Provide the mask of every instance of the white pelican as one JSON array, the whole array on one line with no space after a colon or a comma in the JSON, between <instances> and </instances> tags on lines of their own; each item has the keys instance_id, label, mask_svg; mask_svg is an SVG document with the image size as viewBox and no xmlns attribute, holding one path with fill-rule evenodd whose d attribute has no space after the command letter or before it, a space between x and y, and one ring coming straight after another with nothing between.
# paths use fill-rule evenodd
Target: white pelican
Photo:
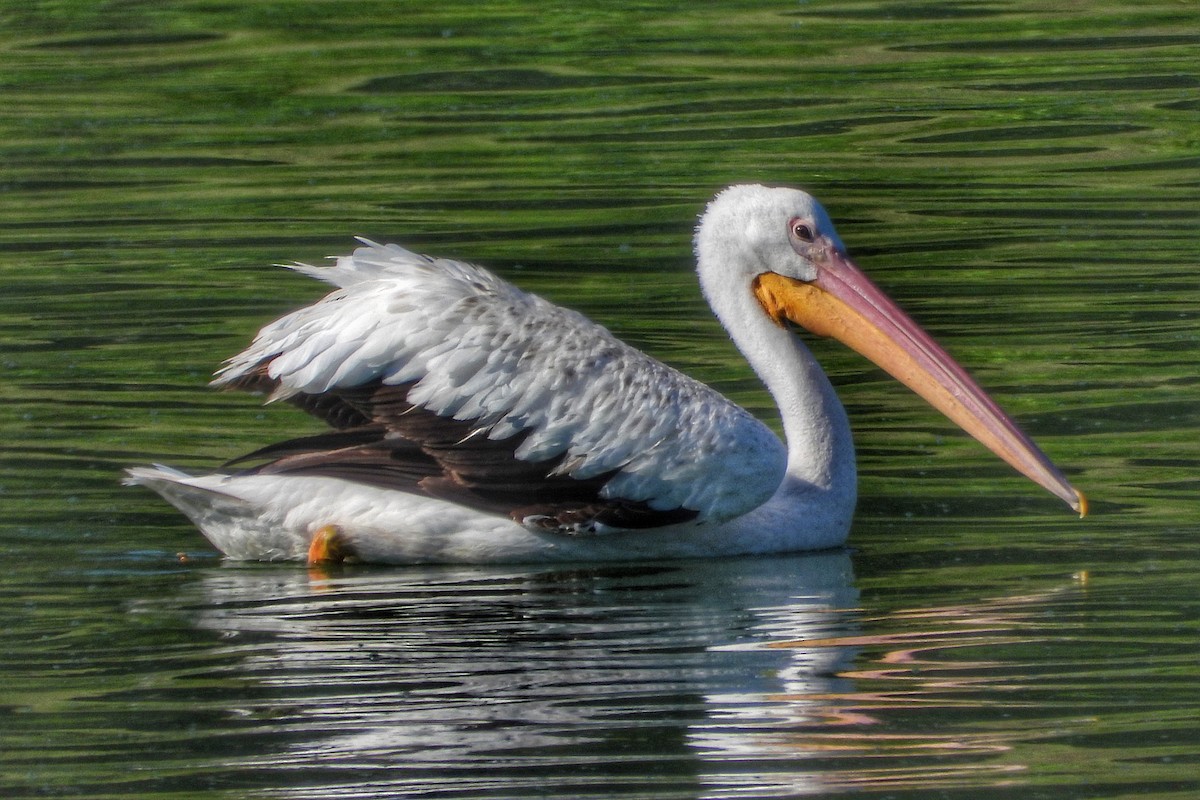
<instances>
[{"instance_id":1,"label":"white pelican","mask_svg":"<svg viewBox=\"0 0 1200 800\"><path fill-rule=\"evenodd\" d=\"M746 185L727 188L709 204L694 235L699 281L712 309L779 404L786 445L760 421L710 388L630 347L579 314L522 291L480 267L367 241L329 268L292 267L340 287L329 295L264 327L247 349L224 364L214 385L267 392L328 422L332 431L272 445L234 462L260 462L254 467L195 477L164 467L129 469L127 483L149 486L187 515L216 547L233 559L356 560L393 563L643 559L816 550L845 543L856 500L855 458L848 419L830 383L791 326L842 340L902 381L1007 462L1082 514L1087 501L953 359L876 287L850 259L821 204L800 190Z\"/></svg>"}]
</instances>

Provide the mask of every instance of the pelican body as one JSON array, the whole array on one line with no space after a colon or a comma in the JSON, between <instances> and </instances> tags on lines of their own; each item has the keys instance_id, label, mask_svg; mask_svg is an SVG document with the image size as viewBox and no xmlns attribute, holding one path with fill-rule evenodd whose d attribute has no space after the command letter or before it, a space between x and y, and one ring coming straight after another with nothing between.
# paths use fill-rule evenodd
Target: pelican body
<instances>
[{"instance_id":1,"label":"pelican body","mask_svg":"<svg viewBox=\"0 0 1200 800\"><path fill-rule=\"evenodd\" d=\"M727 188L709 204L694 235L699 281L712 309L778 404L786 441L712 389L623 343L587 318L518 289L483 268L367 241L330 267L293 266L338 288L323 299L269 324L218 372L214 385L260 392L294 404L329 424L327 432L275 444L230 463L223 472L195 477L163 466L129 469L127 483L149 486L189 517L218 549L233 559L484 563L720 556L814 550L839 546L847 540L856 500L856 469L850 425L832 386L794 330L797 326L847 343L906 384L1012 466L1084 514L1085 499L956 362L872 283L850 259L822 205L800 190L746 185Z\"/></svg>"}]
</instances>

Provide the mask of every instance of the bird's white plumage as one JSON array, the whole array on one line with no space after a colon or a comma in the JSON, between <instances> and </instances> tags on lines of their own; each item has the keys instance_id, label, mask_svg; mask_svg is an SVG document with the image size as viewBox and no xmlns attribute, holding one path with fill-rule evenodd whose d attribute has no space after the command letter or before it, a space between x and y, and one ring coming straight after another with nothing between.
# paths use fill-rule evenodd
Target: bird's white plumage
<instances>
[{"instance_id":1,"label":"bird's white plumage","mask_svg":"<svg viewBox=\"0 0 1200 800\"><path fill-rule=\"evenodd\" d=\"M390 386L415 382L407 400L439 415L473 423L477 434L500 440L528 430L515 455L530 462L564 456L559 472L581 479L617 472L602 489L602 497L641 501L656 509L688 508L699 512L699 521L732 519L764 503L778 487L786 466L786 450L776 435L755 418L708 387L630 347L579 314L522 291L484 269L454 260L429 258L396 246L365 242L352 255L339 258L333 267L298 266L300 271L341 287L320 301L264 327L249 348L229 361L214 383L232 383L268 360L268 375L280 383L275 395L319 394L336 387L351 387L377 379Z\"/></svg>"},{"instance_id":2,"label":"bird's white plumage","mask_svg":"<svg viewBox=\"0 0 1200 800\"><path fill-rule=\"evenodd\" d=\"M219 371L215 384L265 385L279 398L343 397L357 386L394 386L425 413L455 418L470 442L512 442L516 464L537 465L549 457L557 480L588 488L601 481L600 499L639 517L625 530L615 523L542 525L512 506L509 513L457 501L421 484L423 491L406 491L356 480L352 469L339 473L290 470L190 476L162 467L131 469L127 482L148 486L185 513L225 554L242 559L303 559L316 531L332 526L351 554L367 561L402 563L435 561L484 562L710 556L819 549L841 545L848 533L856 496L854 454L847 419L833 388L803 344L764 312L751 286L767 270L805 280L812 266L787 240L792 218L802 218L840 248L824 210L810 195L793 189L738 185L719 194L705 212L695 238L699 277L706 298L779 404L787 446L759 421L712 390L622 343L586 318L519 290L480 267L368 242L329 268L293 267L339 287L324 299L266 326L250 346ZM389 437L404 434L384 418Z\"/></svg>"}]
</instances>

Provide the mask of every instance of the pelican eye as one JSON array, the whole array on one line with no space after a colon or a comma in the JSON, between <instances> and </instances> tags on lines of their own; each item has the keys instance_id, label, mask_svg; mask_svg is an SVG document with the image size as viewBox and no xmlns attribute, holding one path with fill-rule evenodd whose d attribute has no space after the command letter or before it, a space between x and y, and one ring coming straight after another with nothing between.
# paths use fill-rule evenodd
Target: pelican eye
<instances>
[{"instance_id":1,"label":"pelican eye","mask_svg":"<svg viewBox=\"0 0 1200 800\"><path fill-rule=\"evenodd\" d=\"M791 224L791 235L796 239L802 242L809 243L814 242L815 238L813 229L809 224L802 220L793 220Z\"/></svg>"}]
</instances>

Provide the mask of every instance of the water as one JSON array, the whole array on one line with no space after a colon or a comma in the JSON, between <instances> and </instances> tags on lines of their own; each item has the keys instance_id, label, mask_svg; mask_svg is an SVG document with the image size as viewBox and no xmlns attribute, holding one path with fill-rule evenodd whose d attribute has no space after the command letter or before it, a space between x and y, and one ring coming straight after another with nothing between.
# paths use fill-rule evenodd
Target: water
<instances>
[{"instance_id":1,"label":"water","mask_svg":"<svg viewBox=\"0 0 1200 800\"><path fill-rule=\"evenodd\" d=\"M1056 11L1035 3L813 3L670 5L468 3L397 9L396 4L5 4L0 58L0 386L0 550L5 555L0 704L0 795L7 797L753 797L807 794L909 798L1190 797L1200 792L1198 531L1197 266L1200 255L1199 15L1186 3L1093 4ZM706 310L692 278L688 237L701 206L723 184L753 180L804 185L824 200L854 256L1016 415L1091 498L1094 516L1079 521L857 357L823 341L813 345L850 410L859 446L861 502L849 552L783 558L566 568L341 569L224 565L185 522L151 495L116 485L123 466L158 461L202 469L308 426L299 414L204 388L208 375L267 319L318 296L321 288L269 264L345 251L355 233L483 262L526 287L581 310L770 419L771 404Z\"/></svg>"}]
</instances>

